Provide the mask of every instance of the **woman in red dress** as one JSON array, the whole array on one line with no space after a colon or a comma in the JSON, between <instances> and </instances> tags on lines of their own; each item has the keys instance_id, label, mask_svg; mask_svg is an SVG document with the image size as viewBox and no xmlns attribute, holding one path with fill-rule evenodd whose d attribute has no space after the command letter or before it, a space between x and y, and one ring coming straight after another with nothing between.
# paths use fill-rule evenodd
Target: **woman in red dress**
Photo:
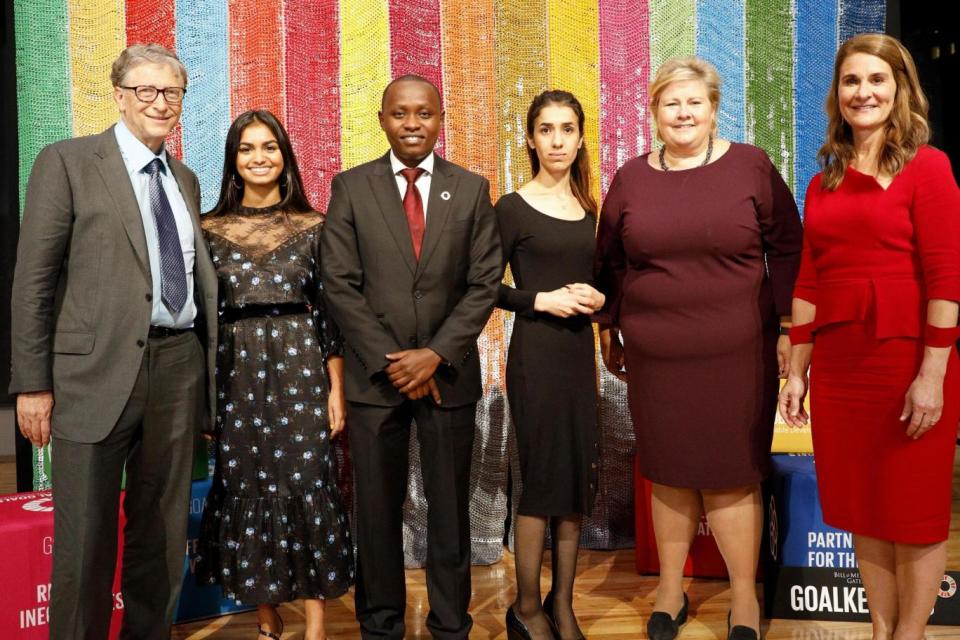
<instances>
[{"instance_id":1,"label":"woman in red dress","mask_svg":"<svg viewBox=\"0 0 960 640\"><path fill-rule=\"evenodd\" d=\"M807 389L808 364L811 372L813 432L820 496L826 523L852 532L876 638L921 638L945 567L951 505L952 467L960 406L960 364L955 347L960 292L960 195L946 155L927 145L927 105L910 55L897 40L882 34L860 34L839 48L828 102L828 140L817 156L824 170L812 179L807 192L802 268L794 292L791 360L788 380L780 396L780 413L795 427L808 421L801 404Z\"/></svg>"}]
</instances>

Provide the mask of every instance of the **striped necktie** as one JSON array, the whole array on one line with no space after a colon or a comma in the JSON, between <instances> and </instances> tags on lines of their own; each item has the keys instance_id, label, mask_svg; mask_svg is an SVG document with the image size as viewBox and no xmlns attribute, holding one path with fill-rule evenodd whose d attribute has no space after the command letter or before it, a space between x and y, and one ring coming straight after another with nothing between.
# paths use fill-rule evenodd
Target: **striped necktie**
<instances>
[{"instance_id":1,"label":"striped necktie","mask_svg":"<svg viewBox=\"0 0 960 640\"><path fill-rule=\"evenodd\" d=\"M187 297L187 283L183 253L174 215L161 181L161 173L165 173L165 166L159 158L155 158L143 170L150 175L149 188L150 204L158 238L161 278L161 299L175 315L183 308Z\"/></svg>"}]
</instances>

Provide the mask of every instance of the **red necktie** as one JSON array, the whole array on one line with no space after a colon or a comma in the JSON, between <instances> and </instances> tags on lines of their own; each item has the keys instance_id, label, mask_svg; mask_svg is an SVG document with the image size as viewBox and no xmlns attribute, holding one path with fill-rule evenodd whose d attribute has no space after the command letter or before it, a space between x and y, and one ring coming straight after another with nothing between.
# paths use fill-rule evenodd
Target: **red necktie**
<instances>
[{"instance_id":1,"label":"red necktie","mask_svg":"<svg viewBox=\"0 0 960 640\"><path fill-rule=\"evenodd\" d=\"M425 228L425 219L422 200L419 190L415 187L415 182L419 176L426 172L423 168L403 168L400 173L407 181L407 186L403 201L403 205L407 220L416 259L419 261Z\"/></svg>"}]
</instances>

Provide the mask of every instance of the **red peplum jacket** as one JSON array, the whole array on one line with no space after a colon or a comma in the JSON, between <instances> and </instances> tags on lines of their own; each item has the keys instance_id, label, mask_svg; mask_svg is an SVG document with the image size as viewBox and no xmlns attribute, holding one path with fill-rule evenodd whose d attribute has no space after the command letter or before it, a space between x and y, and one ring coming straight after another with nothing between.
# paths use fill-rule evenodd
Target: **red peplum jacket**
<instances>
[{"instance_id":1,"label":"red peplum jacket","mask_svg":"<svg viewBox=\"0 0 960 640\"><path fill-rule=\"evenodd\" d=\"M960 194L945 153L925 145L884 190L874 178L848 167L841 185L833 192L821 189L821 173L812 178L805 199L804 242L800 271L793 295L817 306L814 330L829 324L853 321L872 322L876 338L923 337L926 320L926 302L931 299L960 300Z\"/></svg>"}]
</instances>

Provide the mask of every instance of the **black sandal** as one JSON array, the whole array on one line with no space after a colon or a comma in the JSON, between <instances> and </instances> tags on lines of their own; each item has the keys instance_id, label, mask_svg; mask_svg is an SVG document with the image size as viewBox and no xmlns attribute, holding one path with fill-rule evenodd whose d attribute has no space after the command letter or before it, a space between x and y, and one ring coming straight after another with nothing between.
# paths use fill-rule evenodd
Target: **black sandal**
<instances>
[{"instance_id":1,"label":"black sandal","mask_svg":"<svg viewBox=\"0 0 960 640\"><path fill-rule=\"evenodd\" d=\"M283 620L277 612L277 618L279 621L280 631L276 633L265 630L262 626L258 625L258 635L266 637L272 640L280 640L283 632L284 627Z\"/></svg>"}]
</instances>

